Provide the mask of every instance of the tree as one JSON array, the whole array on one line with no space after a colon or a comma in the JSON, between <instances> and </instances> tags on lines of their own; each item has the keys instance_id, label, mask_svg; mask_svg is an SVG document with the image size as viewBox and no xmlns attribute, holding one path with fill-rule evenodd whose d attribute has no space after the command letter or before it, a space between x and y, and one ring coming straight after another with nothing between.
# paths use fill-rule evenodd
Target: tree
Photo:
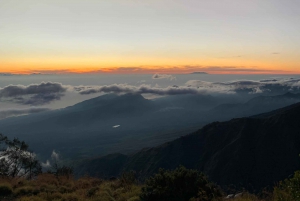
<instances>
[{"instance_id":1,"label":"tree","mask_svg":"<svg viewBox=\"0 0 300 201\"><path fill-rule=\"evenodd\" d=\"M57 176L57 177L62 176L64 176L68 178L68 179L72 177L73 173L73 168L69 166L63 165L64 166L60 166L56 163L55 162L53 169L55 170L51 173L53 174Z\"/></svg>"},{"instance_id":2,"label":"tree","mask_svg":"<svg viewBox=\"0 0 300 201\"><path fill-rule=\"evenodd\" d=\"M182 166L172 171L168 170L160 169L158 174L155 175L147 180L144 188L142 189L141 200L146 201L170 201L168 200L177 201L188 201L193 198L200 201L208 201L215 200L219 199L222 195L221 191L213 183L209 182L206 176L202 173L196 170L189 170Z\"/></svg>"},{"instance_id":3,"label":"tree","mask_svg":"<svg viewBox=\"0 0 300 201\"><path fill-rule=\"evenodd\" d=\"M18 140L17 138L10 140L4 135L0 134L0 175L3 177L25 177L29 179L39 174L42 170L41 166L34 153L30 152L27 144L23 141Z\"/></svg>"}]
</instances>

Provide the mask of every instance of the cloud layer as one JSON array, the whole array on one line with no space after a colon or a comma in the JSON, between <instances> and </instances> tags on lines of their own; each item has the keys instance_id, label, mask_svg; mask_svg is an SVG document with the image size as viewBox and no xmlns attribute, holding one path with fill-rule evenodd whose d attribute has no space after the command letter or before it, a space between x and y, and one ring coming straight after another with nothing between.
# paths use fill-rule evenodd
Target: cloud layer
<instances>
[{"instance_id":1,"label":"cloud layer","mask_svg":"<svg viewBox=\"0 0 300 201\"><path fill-rule=\"evenodd\" d=\"M194 94L256 94L260 93L273 94L281 94L287 92L291 92L300 93L300 79L295 79L291 78L289 79L276 79L255 81L251 80L243 80L227 82L209 82L198 80L191 80L187 82L184 86L177 86L175 85L163 88L155 86L147 85L134 86L126 84L118 84L99 86L87 86L75 87L76 91L83 95L97 93L133 93L144 94L167 95Z\"/></svg>"},{"instance_id":2,"label":"cloud layer","mask_svg":"<svg viewBox=\"0 0 300 201\"><path fill-rule=\"evenodd\" d=\"M29 108L25 109L11 109L1 110L0 113L0 119L8 118L8 117L24 115L36 113L47 111L50 109L47 108Z\"/></svg>"},{"instance_id":3,"label":"cloud layer","mask_svg":"<svg viewBox=\"0 0 300 201\"><path fill-rule=\"evenodd\" d=\"M291 78L279 79L274 78L274 79L254 81L252 80L239 80L227 82L210 82L198 80L189 80L184 85L180 86L175 85L166 87L160 87L157 85L153 86L144 84L138 86L126 84L117 84L94 86L74 86L64 85L60 83L48 82L43 82L39 84L32 84L27 86L21 85L10 85L0 89L0 99L3 101L11 101L17 103L28 105L44 105L61 99L65 94L68 91L82 95L101 93L115 93L119 94L130 93L160 95L173 95L196 94L246 94L251 95L255 94L276 95L288 92L300 93L300 79ZM10 111L17 113L22 113L22 111ZM31 113L35 111L27 111ZM167 75L162 77L168 77Z\"/></svg>"},{"instance_id":4,"label":"cloud layer","mask_svg":"<svg viewBox=\"0 0 300 201\"><path fill-rule=\"evenodd\" d=\"M185 83L189 87L196 87L199 89L206 89L212 92L223 93L241 93L246 94L244 93L253 94L258 93L275 94L279 94L287 92L291 92L300 93L300 79L289 78L287 79L274 79L254 81L252 80L240 80L228 82L208 82L197 80L191 80Z\"/></svg>"},{"instance_id":5,"label":"cloud layer","mask_svg":"<svg viewBox=\"0 0 300 201\"><path fill-rule=\"evenodd\" d=\"M97 93L103 92L106 93L132 93L145 94L166 95L173 95L188 94L192 94L205 93L205 90L201 91L196 88L192 87L182 86L171 86L163 88L155 87L150 86L152 85L145 85L135 86L124 84L115 84L111 85L98 86L90 87L82 87L79 91L79 93L83 95Z\"/></svg>"},{"instance_id":6,"label":"cloud layer","mask_svg":"<svg viewBox=\"0 0 300 201\"><path fill-rule=\"evenodd\" d=\"M15 102L26 105L43 105L51 102L56 100L60 100L62 96L63 96L67 89L68 88L59 83L51 82L43 82L39 84L32 84L27 86L21 85L10 85L3 88L0 88L0 99L3 100L7 100Z\"/></svg>"}]
</instances>

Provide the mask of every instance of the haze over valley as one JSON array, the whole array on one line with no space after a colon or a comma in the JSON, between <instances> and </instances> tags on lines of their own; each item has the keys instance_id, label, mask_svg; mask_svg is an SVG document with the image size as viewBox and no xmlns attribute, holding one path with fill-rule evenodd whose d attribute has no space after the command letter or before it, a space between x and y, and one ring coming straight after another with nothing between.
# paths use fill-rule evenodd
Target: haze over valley
<instances>
[{"instance_id":1,"label":"haze over valley","mask_svg":"<svg viewBox=\"0 0 300 201\"><path fill-rule=\"evenodd\" d=\"M66 159L84 159L118 152L130 154L143 148L156 146L168 141L173 140L194 131L211 122L228 120L235 118L246 117L266 112L299 102L300 96L300 90L298 86L300 81L296 76L267 76L263 79L259 76L252 80L239 79L244 77L255 78L255 76L235 76L236 80L228 80L234 76L207 75L166 75L154 74L156 75L126 76L119 75L121 81L117 79L115 84L100 85L92 84L85 78L93 78L95 83L101 82L101 75L97 80L95 76L86 75L69 77L65 84L56 81L63 81L64 77L56 76L54 81L49 81L26 85L9 85L2 87L0 92L3 100L1 104L15 104L16 108L2 110L3 118L0 122L1 131L11 137L17 137L27 142L33 150L45 161L49 158L53 150L57 151ZM26 83L32 78L39 80L52 77L41 75L27 76L11 75ZM72 82L77 82L78 78L91 85L71 85ZM72 104L75 98L79 103L61 108L50 108L55 106ZM135 82L135 86L127 83L126 79L132 83ZM144 79L143 84L133 80L140 80ZM215 82L202 81L207 79L215 80ZM7 119L9 112L13 117Z\"/></svg>"}]
</instances>

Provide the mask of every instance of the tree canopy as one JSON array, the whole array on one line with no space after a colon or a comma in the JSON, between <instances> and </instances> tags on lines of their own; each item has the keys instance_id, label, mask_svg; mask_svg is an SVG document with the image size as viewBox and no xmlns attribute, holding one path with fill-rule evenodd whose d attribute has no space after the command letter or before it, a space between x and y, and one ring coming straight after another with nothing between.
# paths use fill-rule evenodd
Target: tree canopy
<instances>
[{"instance_id":1,"label":"tree canopy","mask_svg":"<svg viewBox=\"0 0 300 201\"><path fill-rule=\"evenodd\" d=\"M31 178L39 174L42 170L41 166L34 153L29 151L29 146L23 141L18 140L20 139L14 138L13 140L9 140L7 137L0 133L0 176L5 177L22 177Z\"/></svg>"},{"instance_id":2,"label":"tree canopy","mask_svg":"<svg viewBox=\"0 0 300 201\"><path fill-rule=\"evenodd\" d=\"M168 200L177 201L188 201L192 199L202 201L207 201L216 200L222 196L221 192L216 185L210 182L204 174L196 170L189 170L182 166L172 171L168 170L160 169L158 174L155 175L146 180L145 187L142 189L141 200L146 201L158 201L156 200L165 201L170 201Z\"/></svg>"}]
</instances>

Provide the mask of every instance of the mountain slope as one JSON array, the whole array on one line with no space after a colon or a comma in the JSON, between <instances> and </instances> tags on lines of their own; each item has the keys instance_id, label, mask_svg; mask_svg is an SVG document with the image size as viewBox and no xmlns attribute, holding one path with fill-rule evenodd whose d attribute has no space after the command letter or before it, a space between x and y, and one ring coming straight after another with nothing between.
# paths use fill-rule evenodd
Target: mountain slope
<instances>
[{"instance_id":1,"label":"mountain slope","mask_svg":"<svg viewBox=\"0 0 300 201\"><path fill-rule=\"evenodd\" d=\"M257 189L270 185L289 176L296 170L300 168L299 158L300 148L300 104L296 104L291 107L284 108L273 114L267 118L245 118L235 119L225 122L217 122L209 124L196 132L173 141L154 148L143 149L135 154L129 156L118 165L121 165L120 171L134 170L144 177L149 176L154 173L160 168L174 169L179 165L183 165L189 168L196 168L208 174L211 179L221 185L232 185L245 187L250 190ZM94 167L101 164L101 159L94 159L79 167L80 172L94 173L89 170L89 164L93 161ZM105 175L105 171L99 170ZM107 176L112 172L108 171ZM109 165L109 160L105 163Z\"/></svg>"},{"instance_id":2,"label":"mountain slope","mask_svg":"<svg viewBox=\"0 0 300 201\"><path fill-rule=\"evenodd\" d=\"M241 103L237 104L221 104L214 108L209 111L209 115L213 116L219 114L220 119L224 120L228 120L232 118L243 117L245 117L267 112L293 104L300 102L300 94L286 93L282 95L272 96L257 96L242 104Z\"/></svg>"},{"instance_id":3,"label":"mountain slope","mask_svg":"<svg viewBox=\"0 0 300 201\"><path fill-rule=\"evenodd\" d=\"M173 140L181 136L196 130L208 123L215 121L226 120L235 117L242 117L252 115L261 112L266 112L300 100L300 95L294 94L286 94L281 96L263 97L258 97L251 100L245 104L231 104L231 107L215 106L230 100L223 97L212 96L208 95L175 95L152 100L148 100L138 94L128 94L122 95L109 94L88 100L67 108L30 115L5 119L0 121L0 132L10 137L17 137L27 142L35 153L39 155L41 159L46 160L51 154L52 150L58 151L66 158L74 159L101 156L112 153L119 152L128 154L139 150L142 148L156 146L165 142ZM118 127L113 127L116 125L121 125Z\"/></svg>"},{"instance_id":4,"label":"mountain slope","mask_svg":"<svg viewBox=\"0 0 300 201\"><path fill-rule=\"evenodd\" d=\"M0 132L10 137L17 137L27 142L33 150L37 153L44 159L50 156L53 149L58 151L67 158L72 158L91 157L93 154L100 155L108 154L117 151L121 151L126 153L135 151L147 146L155 146L164 142L175 139L182 134L195 129L193 126L203 125L206 123L203 117L198 117L200 109L194 107L194 109L173 107L169 102L159 102L148 100L137 94L129 94L121 95L107 94L63 109L25 116L6 119L0 121ZM197 94L189 99L197 97ZM115 125L121 125L114 129Z\"/></svg>"}]
</instances>

